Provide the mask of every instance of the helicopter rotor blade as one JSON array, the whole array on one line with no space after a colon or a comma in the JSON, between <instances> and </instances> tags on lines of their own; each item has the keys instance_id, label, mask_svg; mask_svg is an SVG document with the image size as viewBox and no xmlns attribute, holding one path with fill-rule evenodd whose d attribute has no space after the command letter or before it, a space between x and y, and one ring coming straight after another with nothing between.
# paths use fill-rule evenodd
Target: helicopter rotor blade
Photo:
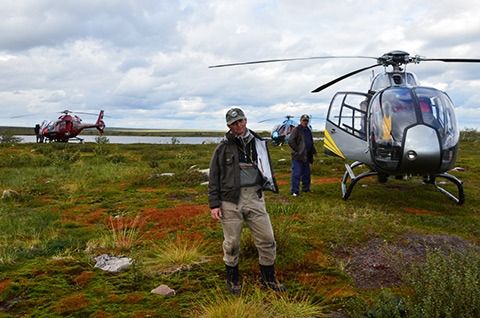
<instances>
[{"instance_id":1,"label":"helicopter rotor blade","mask_svg":"<svg viewBox=\"0 0 480 318\"><path fill-rule=\"evenodd\" d=\"M326 88L342 80L361 72L375 67L383 65L384 64L378 63L367 67L362 68L346 74L335 79L311 91L312 93L316 93L321 91Z\"/></svg>"},{"instance_id":2,"label":"helicopter rotor blade","mask_svg":"<svg viewBox=\"0 0 480 318\"><path fill-rule=\"evenodd\" d=\"M34 116L37 114L25 114L23 115L18 115L9 117L10 119L21 118L22 118Z\"/></svg>"},{"instance_id":3,"label":"helicopter rotor blade","mask_svg":"<svg viewBox=\"0 0 480 318\"><path fill-rule=\"evenodd\" d=\"M268 118L270 119L265 119L257 122L260 123L266 122L268 121L279 120L279 118ZM291 115L287 115L283 117L287 119L285 120L288 120L292 118L295 118L296 116Z\"/></svg>"},{"instance_id":4,"label":"helicopter rotor blade","mask_svg":"<svg viewBox=\"0 0 480 318\"><path fill-rule=\"evenodd\" d=\"M82 114L91 115L98 116L98 113L84 112L73 112L77 114Z\"/></svg>"},{"instance_id":5,"label":"helicopter rotor blade","mask_svg":"<svg viewBox=\"0 0 480 318\"><path fill-rule=\"evenodd\" d=\"M428 58L418 57L418 60L421 61L435 61L450 62L454 62L473 63L480 63L480 59L461 58Z\"/></svg>"},{"instance_id":6,"label":"helicopter rotor blade","mask_svg":"<svg viewBox=\"0 0 480 318\"><path fill-rule=\"evenodd\" d=\"M209 68L229 67L232 66L249 65L253 64L272 63L276 62L293 61L309 60L322 59L326 59L343 58L347 59L350 58L354 58L377 59L376 57L364 56L318 56L316 57L311 57L295 58L277 59L263 60L253 61L234 63L222 64L209 66Z\"/></svg>"},{"instance_id":7,"label":"helicopter rotor blade","mask_svg":"<svg viewBox=\"0 0 480 318\"><path fill-rule=\"evenodd\" d=\"M276 120L273 118L269 118L271 119L265 119L257 122L260 123L261 123L269 121Z\"/></svg>"}]
</instances>

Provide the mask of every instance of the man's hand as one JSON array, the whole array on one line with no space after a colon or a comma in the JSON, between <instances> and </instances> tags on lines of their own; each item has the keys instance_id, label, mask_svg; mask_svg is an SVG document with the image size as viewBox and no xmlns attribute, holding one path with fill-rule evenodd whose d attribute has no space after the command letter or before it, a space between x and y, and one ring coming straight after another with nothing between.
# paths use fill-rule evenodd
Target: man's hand
<instances>
[{"instance_id":1,"label":"man's hand","mask_svg":"<svg viewBox=\"0 0 480 318\"><path fill-rule=\"evenodd\" d=\"M213 219L220 220L222 216L222 213L220 208L215 208L211 209L211 216Z\"/></svg>"}]
</instances>

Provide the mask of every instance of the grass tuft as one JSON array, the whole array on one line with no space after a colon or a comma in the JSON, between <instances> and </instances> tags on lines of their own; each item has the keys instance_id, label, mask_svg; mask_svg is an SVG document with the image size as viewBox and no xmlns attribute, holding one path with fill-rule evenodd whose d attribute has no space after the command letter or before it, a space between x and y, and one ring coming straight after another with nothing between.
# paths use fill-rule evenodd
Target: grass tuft
<instances>
[{"instance_id":1,"label":"grass tuft","mask_svg":"<svg viewBox=\"0 0 480 318\"><path fill-rule=\"evenodd\" d=\"M143 264L145 267L147 272L154 273L166 273L168 274L189 269L194 265L202 263L206 261L205 250L205 246L199 242L195 241L181 240L177 239L177 240L154 246L151 252Z\"/></svg>"},{"instance_id":2,"label":"grass tuft","mask_svg":"<svg viewBox=\"0 0 480 318\"><path fill-rule=\"evenodd\" d=\"M111 232L112 246L121 250L129 250L137 244L139 240L139 233L138 228L140 221L140 217L138 214L133 220L129 220L124 217L109 217L109 223Z\"/></svg>"},{"instance_id":3,"label":"grass tuft","mask_svg":"<svg viewBox=\"0 0 480 318\"><path fill-rule=\"evenodd\" d=\"M301 295L289 296L285 294L280 295L255 288L252 292L244 290L240 297L235 297L225 296L224 292L220 290L213 296L199 305L200 311L196 313L197 316L205 318L236 317L242 318L246 317L283 318L288 318L293 317L297 318L320 317L328 317L327 313L331 310L330 306L322 303L315 303L306 295Z\"/></svg>"}]
</instances>

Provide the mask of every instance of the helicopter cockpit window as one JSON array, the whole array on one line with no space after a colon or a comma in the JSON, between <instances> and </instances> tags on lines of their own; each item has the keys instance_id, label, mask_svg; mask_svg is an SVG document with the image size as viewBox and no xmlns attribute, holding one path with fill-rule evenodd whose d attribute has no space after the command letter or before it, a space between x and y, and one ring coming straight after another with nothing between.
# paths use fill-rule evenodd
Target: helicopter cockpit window
<instances>
[{"instance_id":1,"label":"helicopter cockpit window","mask_svg":"<svg viewBox=\"0 0 480 318\"><path fill-rule=\"evenodd\" d=\"M386 169L394 169L399 162L401 154L401 150L405 129L417 123L415 107L415 102L410 88L402 87L392 87L385 90L372 101L371 112L371 142L375 159L379 165Z\"/></svg>"},{"instance_id":2,"label":"helicopter cockpit window","mask_svg":"<svg viewBox=\"0 0 480 318\"><path fill-rule=\"evenodd\" d=\"M407 88L402 88L391 88L384 91L381 98L381 113L383 124L383 128L384 132L383 139L389 140L396 144L401 144L405 128L417 122L415 110L415 102L410 92L411 90Z\"/></svg>"},{"instance_id":3,"label":"helicopter cockpit window","mask_svg":"<svg viewBox=\"0 0 480 318\"><path fill-rule=\"evenodd\" d=\"M352 93L338 92L333 99L328 116L328 120L343 130L352 135L360 138L366 140L366 118L369 96L359 93Z\"/></svg>"},{"instance_id":4,"label":"helicopter cockpit window","mask_svg":"<svg viewBox=\"0 0 480 318\"><path fill-rule=\"evenodd\" d=\"M436 89L419 87L415 89L423 122L428 125L436 129L442 141L442 145L443 149L448 149L454 146L458 143L459 135L453 107L453 104L448 96L444 93Z\"/></svg>"}]
</instances>

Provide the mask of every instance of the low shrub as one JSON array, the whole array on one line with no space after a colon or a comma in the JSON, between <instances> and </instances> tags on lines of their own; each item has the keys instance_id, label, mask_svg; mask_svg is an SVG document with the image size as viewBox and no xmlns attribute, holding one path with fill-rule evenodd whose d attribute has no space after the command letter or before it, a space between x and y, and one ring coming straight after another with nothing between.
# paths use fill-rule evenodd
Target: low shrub
<instances>
[{"instance_id":1,"label":"low shrub","mask_svg":"<svg viewBox=\"0 0 480 318\"><path fill-rule=\"evenodd\" d=\"M408 316L413 317L480 317L480 290L479 286L480 278L480 253L472 251L465 254L457 253L446 254L438 251L433 251L428 254L426 263L407 275L407 281L412 288L414 294L409 298Z\"/></svg>"}]
</instances>

